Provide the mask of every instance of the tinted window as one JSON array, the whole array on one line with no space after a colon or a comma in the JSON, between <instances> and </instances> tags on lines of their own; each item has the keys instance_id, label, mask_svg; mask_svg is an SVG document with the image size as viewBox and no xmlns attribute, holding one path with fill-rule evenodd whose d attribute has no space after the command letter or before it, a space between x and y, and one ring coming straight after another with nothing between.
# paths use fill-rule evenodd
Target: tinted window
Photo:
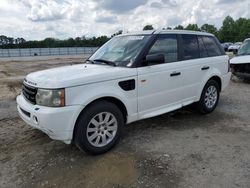
<instances>
[{"instance_id":1,"label":"tinted window","mask_svg":"<svg viewBox=\"0 0 250 188\"><path fill-rule=\"evenodd\" d=\"M164 54L165 59L165 63L173 62L177 61L177 39L176 35L159 35L158 39L155 42L149 51L148 55L149 54Z\"/></svg>"},{"instance_id":2,"label":"tinted window","mask_svg":"<svg viewBox=\"0 0 250 188\"><path fill-rule=\"evenodd\" d=\"M205 47L201 36L198 36L198 40L200 55L200 57L208 57L208 55Z\"/></svg>"},{"instance_id":3,"label":"tinted window","mask_svg":"<svg viewBox=\"0 0 250 188\"><path fill-rule=\"evenodd\" d=\"M182 35L182 43L183 55L183 59L186 60L198 58L200 57L198 44L197 37L196 35Z\"/></svg>"},{"instance_id":4,"label":"tinted window","mask_svg":"<svg viewBox=\"0 0 250 188\"><path fill-rule=\"evenodd\" d=\"M222 55L221 51L219 47L216 42L215 38L211 36L202 36L203 41L209 57L215 56L219 56Z\"/></svg>"}]
</instances>

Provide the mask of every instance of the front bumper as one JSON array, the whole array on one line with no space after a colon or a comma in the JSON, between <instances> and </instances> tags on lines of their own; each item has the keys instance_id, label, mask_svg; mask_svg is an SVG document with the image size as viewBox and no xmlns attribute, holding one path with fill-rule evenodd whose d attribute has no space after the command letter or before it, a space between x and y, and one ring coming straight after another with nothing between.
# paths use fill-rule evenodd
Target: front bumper
<instances>
[{"instance_id":1,"label":"front bumper","mask_svg":"<svg viewBox=\"0 0 250 188\"><path fill-rule=\"evenodd\" d=\"M233 74L238 77L241 78L246 79L250 79L250 73L234 72Z\"/></svg>"},{"instance_id":2,"label":"front bumper","mask_svg":"<svg viewBox=\"0 0 250 188\"><path fill-rule=\"evenodd\" d=\"M229 65L231 66L232 74L240 78L250 79L250 63L244 63L240 64L233 64Z\"/></svg>"},{"instance_id":3,"label":"front bumper","mask_svg":"<svg viewBox=\"0 0 250 188\"><path fill-rule=\"evenodd\" d=\"M26 101L22 95L18 95L16 99L17 103L17 109L20 116L25 122L33 127L42 131L47 134L50 138L57 140L60 140L68 144L70 144L73 136L73 132L74 126L80 110L82 106L76 106L78 105L73 106L61 107L57 108L47 107L36 105L34 105Z\"/></svg>"}]
</instances>

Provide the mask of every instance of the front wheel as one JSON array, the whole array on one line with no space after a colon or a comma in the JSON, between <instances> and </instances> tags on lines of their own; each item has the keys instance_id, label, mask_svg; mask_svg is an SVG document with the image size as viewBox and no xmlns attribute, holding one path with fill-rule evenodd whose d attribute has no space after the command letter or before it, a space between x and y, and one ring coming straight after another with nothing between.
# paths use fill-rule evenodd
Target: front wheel
<instances>
[{"instance_id":1,"label":"front wheel","mask_svg":"<svg viewBox=\"0 0 250 188\"><path fill-rule=\"evenodd\" d=\"M83 112L80 116L77 122L76 127L74 141L75 143L80 149L92 154L100 154L105 152L109 150L117 144L121 136L122 130L124 124L124 120L123 115L119 109L116 105L110 102L106 101L99 101L94 103L86 109Z\"/></svg>"},{"instance_id":2,"label":"front wheel","mask_svg":"<svg viewBox=\"0 0 250 188\"><path fill-rule=\"evenodd\" d=\"M209 80L206 84L202 92L200 100L198 103L198 108L200 112L206 114L211 112L215 109L217 105L219 100L220 92L218 83L214 80Z\"/></svg>"}]
</instances>

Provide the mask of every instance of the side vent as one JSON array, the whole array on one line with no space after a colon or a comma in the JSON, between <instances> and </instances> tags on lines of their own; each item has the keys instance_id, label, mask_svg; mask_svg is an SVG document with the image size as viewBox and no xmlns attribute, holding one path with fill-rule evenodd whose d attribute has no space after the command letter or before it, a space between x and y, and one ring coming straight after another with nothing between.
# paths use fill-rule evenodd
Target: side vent
<instances>
[{"instance_id":1,"label":"side vent","mask_svg":"<svg viewBox=\"0 0 250 188\"><path fill-rule=\"evenodd\" d=\"M129 80L127 80L119 82L119 85L123 90L128 91L136 89L135 88L135 80L133 79Z\"/></svg>"}]
</instances>

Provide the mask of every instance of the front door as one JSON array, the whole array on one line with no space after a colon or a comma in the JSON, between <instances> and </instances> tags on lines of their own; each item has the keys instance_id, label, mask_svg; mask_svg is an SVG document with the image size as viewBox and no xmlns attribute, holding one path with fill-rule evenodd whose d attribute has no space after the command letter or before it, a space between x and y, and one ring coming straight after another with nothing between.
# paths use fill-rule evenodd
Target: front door
<instances>
[{"instance_id":1,"label":"front door","mask_svg":"<svg viewBox=\"0 0 250 188\"><path fill-rule=\"evenodd\" d=\"M181 95L182 86L181 63L177 61L178 59L178 47L177 36L173 34L167 34L163 35L159 35L157 39L150 49L147 55L158 54L163 54L165 58L165 62L159 64L155 63L153 64L149 63L142 67L137 68L138 74L138 109L139 119L143 119L165 113L181 107L182 106L181 101L182 100Z\"/></svg>"}]
</instances>

